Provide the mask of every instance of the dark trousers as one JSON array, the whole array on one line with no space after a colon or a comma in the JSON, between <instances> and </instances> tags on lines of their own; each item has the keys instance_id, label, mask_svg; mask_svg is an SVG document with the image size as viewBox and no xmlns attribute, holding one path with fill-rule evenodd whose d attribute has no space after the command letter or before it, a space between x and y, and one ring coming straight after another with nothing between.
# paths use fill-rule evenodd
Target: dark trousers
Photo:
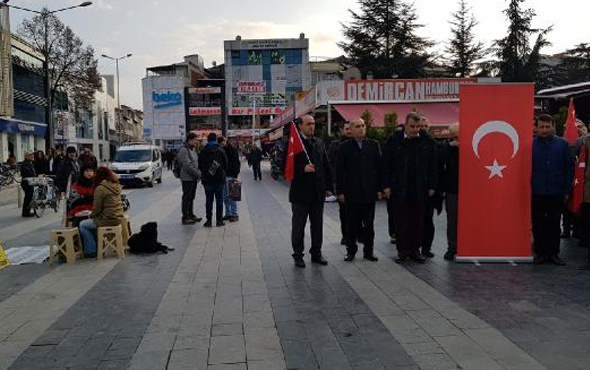
<instances>
[{"instance_id":1,"label":"dark trousers","mask_svg":"<svg viewBox=\"0 0 590 370\"><path fill-rule=\"evenodd\" d=\"M540 196L534 195L532 199L532 220L534 244L534 251L537 256L549 258L558 255L560 250L560 221L562 212L564 207L563 200L563 196Z\"/></svg>"},{"instance_id":2,"label":"dark trousers","mask_svg":"<svg viewBox=\"0 0 590 370\"><path fill-rule=\"evenodd\" d=\"M393 198L390 197L387 201L387 205L388 223L388 232L390 237L394 235L395 235L395 220L394 213L395 215L394 208L394 203Z\"/></svg>"},{"instance_id":3,"label":"dark trousers","mask_svg":"<svg viewBox=\"0 0 590 370\"><path fill-rule=\"evenodd\" d=\"M582 206L580 216L580 233L581 241L580 239L581 244L589 248L588 260L590 264L590 203L583 203Z\"/></svg>"},{"instance_id":4,"label":"dark trousers","mask_svg":"<svg viewBox=\"0 0 590 370\"><path fill-rule=\"evenodd\" d=\"M260 179L261 181L261 162L256 162L252 164L252 167L254 175L254 179Z\"/></svg>"},{"instance_id":5,"label":"dark trousers","mask_svg":"<svg viewBox=\"0 0 590 370\"><path fill-rule=\"evenodd\" d=\"M342 203L340 201L338 202L339 206L339 215L340 223L341 227L342 239L347 240L347 217L346 204Z\"/></svg>"},{"instance_id":6,"label":"dark trousers","mask_svg":"<svg viewBox=\"0 0 590 370\"><path fill-rule=\"evenodd\" d=\"M434 203L432 197L426 202L423 221L424 223L423 228L423 232L421 249L422 253L431 251L432 246L434 239L435 232L435 228L433 220L434 214Z\"/></svg>"},{"instance_id":7,"label":"dark trousers","mask_svg":"<svg viewBox=\"0 0 590 370\"><path fill-rule=\"evenodd\" d=\"M23 186L24 196L24 198L22 206L22 216L27 216L31 214L30 205L33 198L34 188L31 186Z\"/></svg>"},{"instance_id":8,"label":"dark trousers","mask_svg":"<svg viewBox=\"0 0 590 370\"><path fill-rule=\"evenodd\" d=\"M347 236L346 242L348 254L354 256L358 250L358 247L356 242L359 237L359 233L363 233L361 239L364 245L363 252L365 256L372 256L373 252L374 238L375 234L374 230L375 202L367 204L347 204L346 208L347 216L347 226L346 230Z\"/></svg>"},{"instance_id":9,"label":"dark trousers","mask_svg":"<svg viewBox=\"0 0 590 370\"><path fill-rule=\"evenodd\" d=\"M220 182L222 183L217 183L204 185L205 192L206 196L206 218L208 222L212 220L213 203L215 199L216 209L216 221L218 222L222 221L223 215L223 209L224 199L223 194L225 182Z\"/></svg>"},{"instance_id":10,"label":"dark trousers","mask_svg":"<svg viewBox=\"0 0 590 370\"><path fill-rule=\"evenodd\" d=\"M448 252L457 253L457 242L458 222L457 224L458 216L458 195L456 194L446 193L445 203L447 222L447 230Z\"/></svg>"},{"instance_id":11,"label":"dark trousers","mask_svg":"<svg viewBox=\"0 0 590 370\"><path fill-rule=\"evenodd\" d=\"M323 236L323 216L324 202L311 202L309 203L292 203L292 233L291 238L294 258L302 258L304 255L304 242L305 228L308 218L310 222L311 238L311 243L310 254L312 258L321 256L321 251Z\"/></svg>"},{"instance_id":12,"label":"dark trousers","mask_svg":"<svg viewBox=\"0 0 590 370\"><path fill-rule=\"evenodd\" d=\"M562 232L565 234L570 234L574 228L575 219L575 215L568 209L566 207L563 212L562 221Z\"/></svg>"},{"instance_id":13,"label":"dark trousers","mask_svg":"<svg viewBox=\"0 0 590 370\"><path fill-rule=\"evenodd\" d=\"M422 242L424 219L424 215L426 206L425 201L394 201L394 210L396 217L395 224L397 240L396 246L398 251L398 256L402 257L406 257L418 254Z\"/></svg>"},{"instance_id":14,"label":"dark trousers","mask_svg":"<svg viewBox=\"0 0 590 370\"><path fill-rule=\"evenodd\" d=\"M192 216L194 216L194 200L196 195L196 191L198 182L194 181L182 181L182 202L181 206L182 214L183 219L187 219Z\"/></svg>"}]
</instances>

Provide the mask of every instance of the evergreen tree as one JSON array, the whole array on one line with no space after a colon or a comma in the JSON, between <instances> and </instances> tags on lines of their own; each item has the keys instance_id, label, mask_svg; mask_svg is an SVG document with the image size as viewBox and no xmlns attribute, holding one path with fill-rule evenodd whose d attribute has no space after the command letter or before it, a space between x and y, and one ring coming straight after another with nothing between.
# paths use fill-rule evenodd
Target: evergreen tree
<instances>
[{"instance_id":1,"label":"evergreen tree","mask_svg":"<svg viewBox=\"0 0 590 370\"><path fill-rule=\"evenodd\" d=\"M541 49L550 44L546 37L552 28L540 29L536 29L532 28L531 23L535 13L533 9L522 10L521 5L525 0L510 0L508 7L504 12L509 22L508 34L504 39L496 40L494 50L498 59L495 64L498 75L502 77L503 81L510 82L521 82L536 81L540 78L541 64ZM530 46L530 37L536 34L537 36L536 41L533 47Z\"/></svg>"},{"instance_id":2,"label":"evergreen tree","mask_svg":"<svg viewBox=\"0 0 590 370\"><path fill-rule=\"evenodd\" d=\"M343 33L347 41L337 43L345 52L352 64L358 67L364 76L370 73L377 78L390 78L394 77L407 78L419 77L424 75L424 69L431 56L424 50L433 44L429 41L417 35L415 31L424 26L417 23L417 15L412 5L405 3L401 0L359 0L361 7L360 13L349 10L353 19L350 25L343 25Z\"/></svg>"},{"instance_id":3,"label":"evergreen tree","mask_svg":"<svg viewBox=\"0 0 590 370\"><path fill-rule=\"evenodd\" d=\"M447 59L453 76L460 77L467 77L474 71L474 64L477 60L482 58L485 54L483 50L483 43L475 41L474 28L478 23L473 15L468 14L470 10L465 0L459 0L459 10L452 14L453 20L450 21L453 36L445 50L448 55Z\"/></svg>"},{"instance_id":4,"label":"evergreen tree","mask_svg":"<svg viewBox=\"0 0 590 370\"><path fill-rule=\"evenodd\" d=\"M566 83L577 83L590 80L590 44L582 43L571 49L566 51L566 57L564 63L567 75L567 79Z\"/></svg>"}]
</instances>

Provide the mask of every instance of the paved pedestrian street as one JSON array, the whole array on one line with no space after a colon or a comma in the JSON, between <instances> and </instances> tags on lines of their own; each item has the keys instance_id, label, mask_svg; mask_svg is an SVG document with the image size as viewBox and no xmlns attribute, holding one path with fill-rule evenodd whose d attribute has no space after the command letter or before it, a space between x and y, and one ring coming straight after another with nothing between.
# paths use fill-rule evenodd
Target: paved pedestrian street
<instances>
[{"instance_id":1,"label":"paved pedestrian street","mask_svg":"<svg viewBox=\"0 0 590 370\"><path fill-rule=\"evenodd\" d=\"M563 244L566 267L500 264L482 265L450 263L442 259L446 246L444 214L436 217L435 258L422 265L395 265L395 248L388 242L385 204L378 204L376 222L376 263L357 258L353 263L344 262L345 250L341 245L337 203L326 203L323 252L330 264L325 267L309 263L305 269L294 268L291 256L290 229L291 216L287 184L271 180L266 165L261 182L253 182L251 171L242 166L243 198L239 204L240 221L213 228L180 224L180 183L169 174L152 189L128 189L131 206L130 214L134 231L148 221L158 221L159 240L176 251L157 255L128 255L123 261L112 257L102 261L84 260L71 265L22 265L0 270L0 369L170 369L236 370L315 369L514 369L590 369L590 273L577 271L587 255L571 241ZM2 206L0 214L0 235L6 247L46 245L50 230L59 224L59 214L46 213L41 219L20 220L16 207ZM198 216L204 216L204 194L200 185L197 197Z\"/></svg>"}]
</instances>

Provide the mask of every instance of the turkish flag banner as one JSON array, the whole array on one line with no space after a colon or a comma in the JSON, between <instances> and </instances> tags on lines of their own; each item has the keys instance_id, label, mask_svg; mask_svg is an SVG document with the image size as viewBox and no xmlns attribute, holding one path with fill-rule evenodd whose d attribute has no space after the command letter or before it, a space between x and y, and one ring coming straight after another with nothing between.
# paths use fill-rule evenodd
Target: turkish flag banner
<instances>
[{"instance_id":1,"label":"turkish flag banner","mask_svg":"<svg viewBox=\"0 0 590 370\"><path fill-rule=\"evenodd\" d=\"M457 261L499 262L509 261L532 262L531 229L531 194L532 148L534 101L534 84L471 84L460 86L460 145L458 235Z\"/></svg>"},{"instance_id":2,"label":"turkish flag banner","mask_svg":"<svg viewBox=\"0 0 590 370\"><path fill-rule=\"evenodd\" d=\"M578 137L577 129L576 124L576 116L574 103L572 98L570 100L568 109L568 113L566 121L565 126L564 138L572 145L574 144Z\"/></svg>"},{"instance_id":3,"label":"turkish flag banner","mask_svg":"<svg viewBox=\"0 0 590 370\"><path fill-rule=\"evenodd\" d=\"M588 148L586 146L582 146L581 154L577 163L575 171L573 191L568 203L568 208L572 213L577 214L579 211L583 202L584 194L584 190L585 174L587 159Z\"/></svg>"},{"instance_id":4,"label":"turkish flag banner","mask_svg":"<svg viewBox=\"0 0 590 370\"><path fill-rule=\"evenodd\" d=\"M294 177L294 160L295 156L305 150L303 143L300 136L294 123L291 123L287 152L286 162L285 169L285 179L288 181L292 181Z\"/></svg>"}]
</instances>

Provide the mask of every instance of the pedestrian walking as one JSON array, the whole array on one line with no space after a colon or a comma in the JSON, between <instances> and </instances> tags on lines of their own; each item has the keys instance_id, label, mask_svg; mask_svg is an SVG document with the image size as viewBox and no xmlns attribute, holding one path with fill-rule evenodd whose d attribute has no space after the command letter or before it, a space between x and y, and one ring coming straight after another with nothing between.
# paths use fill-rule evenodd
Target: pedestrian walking
<instances>
[{"instance_id":1,"label":"pedestrian walking","mask_svg":"<svg viewBox=\"0 0 590 370\"><path fill-rule=\"evenodd\" d=\"M205 190L206 198L206 218L205 227L212 227L212 217L213 203L215 200L216 210L216 227L224 226L223 217L223 194L226 183L227 163L227 157L224 151L220 147L217 142L217 135L211 131L207 138L207 143L199 154L198 163L199 169L202 174L202 182Z\"/></svg>"},{"instance_id":2,"label":"pedestrian walking","mask_svg":"<svg viewBox=\"0 0 590 370\"><path fill-rule=\"evenodd\" d=\"M22 217L32 217L35 215L31 213L30 206L31 202L33 198L34 187L28 184L29 183L23 179L27 178L36 177L37 175L35 170L34 161L35 158L33 152L29 151L25 153L25 158L21 165L20 170L21 180L21 186L24 192L24 198L22 206Z\"/></svg>"},{"instance_id":3,"label":"pedestrian walking","mask_svg":"<svg viewBox=\"0 0 590 370\"><path fill-rule=\"evenodd\" d=\"M94 155L91 149L87 147L84 147L78 159L80 165L86 167L90 167L96 169L98 168L98 161L96 157Z\"/></svg>"},{"instance_id":4,"label":"pedestrian walking","mask_svg":"<svg viewBox=\"0 0 590 370\"><path fill-rule=\"evenodd\" d=\"M62 194L66 193L67 189L68 183L70 179L75 180L79 175L80 171L80 167L79 163L77 159L77 152L75 147L71 146L66 149L66 158L61 161L58 169L56 175L56 183L59 190Z\"/></svg>"},{"instance_id":5,"label":"pedestrian walking","mask_svg":"<svg viewBox=\"0 0 590 370\"><path fill-rule=\"evenodd\" d=\"M547 262L561 266L566 264L559 258L560 246L560 221L564 206L572 189L574 170L574 160L568 143L565 139L555 136L555 125L551 116L547 115L540 115L536 121L537 135L533 140L532 169L532 216L534 247L534 264L542 264Z\"/></svg>"},{"instance_id":6,"label":"pedestrian walking","mask_svg":"<svg viewBox=\"0 0 590 370\"><path fill-rule=\"evenodd\" d=\"M350 123L345 122L342 127L341 138L333 141L330 146L328 150L328 157L330 165L333 170L333 178L335 182L337 178L335 173L336 169L337 157L340 145L346 141L350 139ZM341 245L346 245L346 232L347 228L346 213L346 205L338 200L339 210L339 217L342 237L341 241Z\"/></svg>"},{"instance_id":7,"label":"pedestrian walking","mask_svg":"<svg viewBox=\"0 0 590 370\"><path fill-rule=\"evenodd\" d=\"M292 159L293 167L293 176L289 192L289 200L292 205L292 232L291 237L295 266L302 268L306 266L304 259L304 239L305 227L309 218L311 234L311 244L310 253L312 263L327 265L327 260L323 257L321 252L323 237L323 219L324 201L326 196L331 196L333 188L332 171L329 164L323 141L314 137L315 129L315 121L312 115L305 115L295 120L296 128L293 124L290 130L298 130L299 134L293 131L291 135L301 141L304 151L294 155ZM286 165L285 174L287 178L287 170L291 169ZM289 150L287 150L287 165L289 156Z\"/></svg>"},{"instance_id":8,"label":"pedestrian walking","mask_svg":"<svg viewBox=\"0 0 590 370\"><path fill-rule=\"evenodd\" d=\"M454 260L457 250L458 204L459 170L459 124L455 123L449 127L450 137L443 147L443 153L441 160L443 168L443 174L440 180L440 189L445 195L445 204L447 223L447 250L444 256L444 260Z\"/></svg>"},{"instance_id":9,"label":"pedestrian walking","mask_svg":"<svg viewBox=\"0 0 590 370\"><path fill-rule=\"evenodd\" d=\"M420 115L412 112L406 116L403 131L395 132L387 141L384 149L385 177L385 195L393 198L394 202L395 222L398 255L396 259L396 263L403 263L410 259L418 263L425 263L425 258L418 252L422 242L425 210L428 199L434 195L437 184L437 171L434 147L431 140L420 132Z\"/></svg>"},{"instance_id":10,"label":"pedestrian walking","mask_svg":"<svg viewBox=\"0 0 590 370\"><path fill-rule=\"evenodd\" d=\"M364 243L363 253L364 259L372 261L378 260L373 251L374 239L374 227L375 205L383 188L381 151L378 142L366 138L366 126L365 121L359 118L350 122L350 130L352 139L346 141L340 145L337 157L336 174L336 190L340 204L345 204L346 214L346 238L347 254L345 261L349 262L353 261L358 250L357 242L359 229L364 226L363 245Z\"/></svg>"},{"instance_id":11,"label":"pedestrian walking","mask_svg":"<svg viewBox=\"0 0 590 370\"><path fill-rule=\"evenodd\" d=\"M56 175L61 163L64 159L64 157L61 149L53 149L53 147L50 151L49 166L49 170L51 175Z\"/></svg>"},{"instance_id":12,"label":"pedestrian walking","mask_svg":"<svg viewBox=\"0 0 590 370\"><path fill-rule=\"evenodd\" d=\"M35 171L37 175L48 175L50 174L49 167L49 163L43 151L41 150L40 150L35 153L35 158L34 163Z\"/></svg>"},{"instance_id":13,"label":"pedestrian walking","mask_svg":"<svg viewBox=\"0 0 590 370\"><path fill-rule=\"evenodd\" d=\"M261 182L261 170L262 152L258 146L254 145L253 145L248 158L254 174L254 180L260 180Z\"/></svg>"},{"instance_id":14,"label":"pedestrian walking","mask_svg":"<svg viewBox=\"0 0 590 370\"><path fill-rule=\"evenodd\" d=\"M231 199L229 192L229 188L232 183L237 180L240 170L241 165L238 150L224 137L222 136L217 139L219 144L225 152L227 159L227 164L226 183L224 187L224 194L225 216L222 218L231 222L235 222L239 220L237 201Z\"/></svg>"},{"instance_id":15,"label":"pedestrian walking","mask_svg":"<svg viewBox=\"0 0 590 370\"><path fill-rule=\"evenodd\" d=\"M198 137L196 133L190 132L187 136L186 141L180 149L177 156L180 169L179 177L182 185L182 195L181 208L182 216L181 223L184 225L194 224L202 220L194 214L194 201L196 194L197 185L201 177L201 173L198 167L198 157L196 152L196 148L198 144Z\"/></svg>"}]
</instances>

